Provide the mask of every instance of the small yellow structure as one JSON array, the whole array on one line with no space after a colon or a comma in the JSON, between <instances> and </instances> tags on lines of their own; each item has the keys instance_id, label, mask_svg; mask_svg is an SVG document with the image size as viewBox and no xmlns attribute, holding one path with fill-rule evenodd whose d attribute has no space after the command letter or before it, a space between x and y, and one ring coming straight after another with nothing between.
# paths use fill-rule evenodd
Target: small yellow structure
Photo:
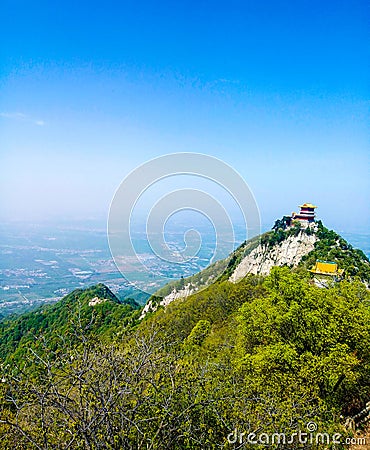
<instances>
[{"instance_id":1,"label":"small yellow structure","mask_svg":"<svg viewBox=\"0 0 370 450\"><path fill-rule=\"evenodd\" d=\"M328 261L318 260L317 259L315 266L309 271L317 275L326 275L336 277L340 277L342 276L344 271L343 269L339 269L337 263Z\"/></svg>"}]
</instances>

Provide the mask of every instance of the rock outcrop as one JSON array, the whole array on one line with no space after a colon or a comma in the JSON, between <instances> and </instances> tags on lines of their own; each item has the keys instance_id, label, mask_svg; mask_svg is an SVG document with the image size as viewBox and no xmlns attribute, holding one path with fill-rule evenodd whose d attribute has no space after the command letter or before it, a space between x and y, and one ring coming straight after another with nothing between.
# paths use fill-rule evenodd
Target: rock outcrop
<instances>
[{"instance_id":1,"label":"rock outcrop","mask_svg":"<svg viewBox=\"0 0 370 450\"><path fill-rule=\"evenodd\" d=\"M318 239L315 234L308 235L303 230L296 236L290 236L278 244L271 246L268 244L260 244L247 255L242 260L237 266L229 278L229 281L236 282L248 274L256 274L267 275L273 266L281 266L285 265L292 266L297 266L303 257L314 249L314 244Z\"/></svg>"},{"instance_id":2,"label":"rock outcrop","mask_svg":"<svg viewBox=\"0 0 370 450\"><path fill-rule=\"evenodd\" d=\"M94 306L102 303L108 301L108 299L103 299L96 296L97 297L92 298L89 302L89 306Z\"/></svg>"},{"instance_id":3,"label":"rock outcrop","mask_svg":"<svg viewBox=\"0 0 370 450\"><path fill-rule=\"evenodd\" d=\"M370 263L363 251L355 249L339 235L332 230L325 228L321 221L306 223L293 222L288 225L284 219L276 222L272 230L250 239L242 244L227 259L218 261L202 271L186 279L169 284L156 293L148 302L143 311L141 317L145 316L147 312L154 311L160 306L166 306L174 300L188 296L206 287L216 281L229 281L235 283L249 274L258 275L268 275L273 266L287 266L292 268L300 265L306 269L311 269L318 260L330 261L338 264L347 277L358 277L368 289L370 282ZM315 277L314 282L320 287L327 287L329 280Z\"/></svg>"},{"instance_id":4,"label":"rock outcrop","mask_svg":"<svg viewBox=\"0 0 370 450\"><path fill-rule=\"evenodd\" d=\"M147 302L141 314L140 319L141 319L149 312L156 311L159 306L166 306L173 301L179 298L183 298L188 296L194 293L198 290L195 286L190 283L185 285L182 289L178 290L174 287L170 294L166 295L159 303L153 303L152 299Z\"/></svg>"}]
</instances>

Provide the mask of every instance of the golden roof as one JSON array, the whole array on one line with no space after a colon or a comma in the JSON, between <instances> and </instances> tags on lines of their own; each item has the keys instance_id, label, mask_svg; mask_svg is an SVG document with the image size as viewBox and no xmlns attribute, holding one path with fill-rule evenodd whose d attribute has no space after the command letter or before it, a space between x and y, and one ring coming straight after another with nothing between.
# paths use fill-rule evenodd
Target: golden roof
<instances>
[{"instance_id":1,"label":"golden roof","mask_svg":"<svg viewBox=\"0 0 370 450\"><path fill-rule=\"evenodd\" d=\"M330 273L334 273L336 272L338 267L336 263L318 261L317 263L316 261L316 266L315 268L317 271Z\"/></svg>"},{"instance_id":2,"label":"golden roof","mask_svg":"<svg viewBox=\"0 0 370 450\"><path fill-rule=\"evenodd\" d=\"M337 263L326 261L317 260L315 264L315 266L310 269L310 272L317 274L326 275L342 275L344 271L343 269L339 269Z\"/></svg>"},{"instance_id":3,"label":"golden roof","mask_svg":"<svg viewBox=\"0 0 370 450\"><path fill-rule=\"evenodd\" d=\"M301 209L302 208L316 208L318 207L310 203L304 203L303 205L299 205Z\"/></svg>"}]
</instances>

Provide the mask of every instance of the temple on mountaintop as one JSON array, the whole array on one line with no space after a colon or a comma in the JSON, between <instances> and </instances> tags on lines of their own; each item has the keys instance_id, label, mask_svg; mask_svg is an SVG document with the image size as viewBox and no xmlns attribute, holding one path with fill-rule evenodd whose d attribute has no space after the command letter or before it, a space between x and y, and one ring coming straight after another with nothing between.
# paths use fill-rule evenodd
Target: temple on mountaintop
<instances>
[{"instance_id":1,"label":"temple on mountaintop","mask_svg":"<svg viewBox=\"0 0 370 450\"><path fill-rule=\"evenodd\" d=\"M310 226L315 223L315 212L316 206L310 203L305 203L300 206L300 212L298 213L293 212L290 216L284 215L282 219L276 220L274 225L271 229L277 230L280 228L284 230L288 227L294 225L294 222L298 223L303 228L311 227Z\"/></svg>"},{"instance_id":2,"label":"temple on mountaintop","mask_svg":"<svg viewBox=\"0 0 370 450\"><path fill-rule=\"evenodd\" d=\"M298 214L294 212L292 214L291 219L294 220L298 220L303 223L310 223L314 222L315 218L315 208L317 208L318 207L310 203L305 203L302 205L300 205L300 211Z\"/></svg>"}]
</instances>

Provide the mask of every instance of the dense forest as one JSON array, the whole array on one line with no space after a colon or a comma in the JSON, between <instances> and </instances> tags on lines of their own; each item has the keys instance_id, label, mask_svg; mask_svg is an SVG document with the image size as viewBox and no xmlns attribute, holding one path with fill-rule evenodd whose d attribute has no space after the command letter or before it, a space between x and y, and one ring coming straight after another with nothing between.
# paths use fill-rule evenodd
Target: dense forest
<instances>
[{"instance_id":1,"label":"dense forest","mask_svg":"<svg viewBox=\"0 0 370 450\"><path fill-rule=\"evenodd\" d=\"M0 356L2 361L0 379L0 449L167 449L272 448L281 449L348 448L344 440L354 434L347 421L363 410L370 398L370 292L356 273L323 289L316 286L304 265L299 268L275 267L267 277L250 275L235 284L222 277L205 289L149 313L140 321L140 307L131 300L120 302L104 284L73 292L57 303L0 323ZM306 262L337 247L338 235L324 236ZM367 270L366 258L351 248L345 248L347 265L356 267L357 257ZM310 430L312 440L303 442L298 439L283 440ZM245 440L251 433L256 436L256 443ZM341 437L338 442L331 439L333 435Z\"/></svg>"}]
</instances>

